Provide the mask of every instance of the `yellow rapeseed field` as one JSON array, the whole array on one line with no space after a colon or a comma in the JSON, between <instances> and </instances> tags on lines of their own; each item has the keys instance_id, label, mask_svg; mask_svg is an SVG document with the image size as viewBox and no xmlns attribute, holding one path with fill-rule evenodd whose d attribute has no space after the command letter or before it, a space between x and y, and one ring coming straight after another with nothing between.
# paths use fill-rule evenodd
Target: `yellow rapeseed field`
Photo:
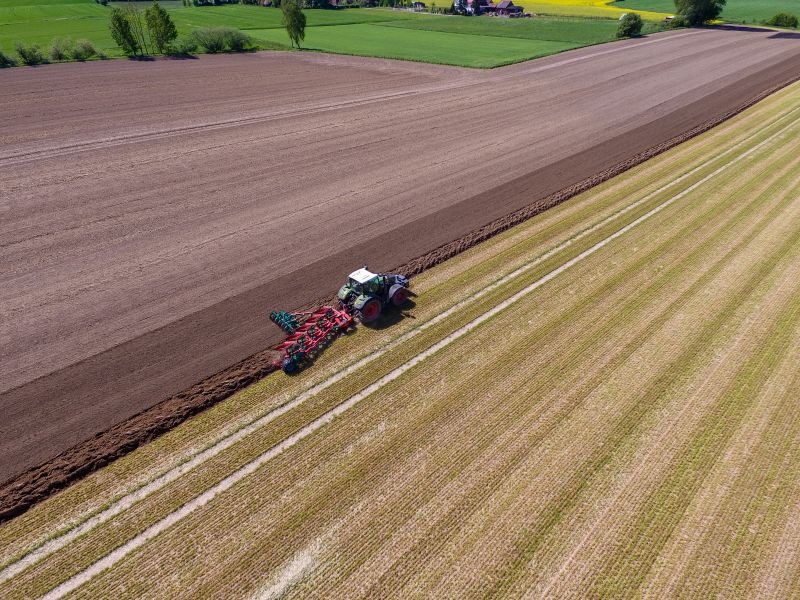
<instances>
[{"instance_id":1,"label":"yellow rapeseed field","mask_svg":"<svg viewBox=\"0 0 800 600\"><path fill-rule=\"evenodd\" d=\"M520 0L514 4L524 6L525 10L533 13L550 14L557 14L573 16L582 16L616 18L627 12L637 12L646 20L662 20L669 14L649 11L633 11L614 7L612 0Z\"/></svg>"}]
</instances>

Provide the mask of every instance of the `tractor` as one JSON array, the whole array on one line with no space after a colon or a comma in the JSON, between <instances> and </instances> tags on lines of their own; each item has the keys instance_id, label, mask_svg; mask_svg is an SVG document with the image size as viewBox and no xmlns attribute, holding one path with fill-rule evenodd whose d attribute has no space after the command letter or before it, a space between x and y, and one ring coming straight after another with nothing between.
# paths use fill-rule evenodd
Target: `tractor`
<instances>
[{"instance_id":1,"label":"tractor","mask_svg":"<svg viewBox=\"0 0 800 600\"><path fill-rule=\"evenodd\" d=\"M378 274L370 272L366 266L350 274L347 283L341 287L338 293L338 298L342 308L357 317L361 322L366 324L375 322L385 307L391 305L399 307L405 303L410 295L408 278L399 274Z\"/></svg>"}]
</instances>

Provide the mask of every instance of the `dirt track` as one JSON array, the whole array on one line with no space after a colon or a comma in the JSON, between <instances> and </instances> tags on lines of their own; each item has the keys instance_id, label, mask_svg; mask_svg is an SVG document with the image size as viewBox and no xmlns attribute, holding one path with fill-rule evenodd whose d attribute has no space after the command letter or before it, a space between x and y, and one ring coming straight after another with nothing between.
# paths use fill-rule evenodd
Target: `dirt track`
<instances>
[{"instance_id":1,"label":"dirt track","mask_svg":"<svg viewBox=\"0 0 800 600\"><path fill-rule=\"evenodd\" d=\"M319 55L277 54L208 57L184 62L74 64L3 72L0 165L0 260L0 411L0 480L11 478L264 348L278 333L264 316L269 308L299 306L335 289L343 274L365 262L377 270L402 264L619 163L737 108L760 93L800 75L800 42L766 32L692 31L597 47L488 72Z\"/></svg>"}]
</instances>

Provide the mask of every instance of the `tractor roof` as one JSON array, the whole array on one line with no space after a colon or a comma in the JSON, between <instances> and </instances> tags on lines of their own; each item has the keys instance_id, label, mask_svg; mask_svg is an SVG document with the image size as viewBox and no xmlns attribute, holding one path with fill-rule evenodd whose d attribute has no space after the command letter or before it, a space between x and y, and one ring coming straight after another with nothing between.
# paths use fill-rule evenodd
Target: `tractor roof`
<instances>
[{"instance_id":1,"label":"tractor roof","mask_svg":"<svg viewBox=\"0 0 800 600\"><path fill-rule=\"evenodd\" d=\"M371 272L366 268L361 268L356 271L352 272L349 277L354 280L358 283L365 283L376 277L376 274Z\"/></svg>"}]
</instances>

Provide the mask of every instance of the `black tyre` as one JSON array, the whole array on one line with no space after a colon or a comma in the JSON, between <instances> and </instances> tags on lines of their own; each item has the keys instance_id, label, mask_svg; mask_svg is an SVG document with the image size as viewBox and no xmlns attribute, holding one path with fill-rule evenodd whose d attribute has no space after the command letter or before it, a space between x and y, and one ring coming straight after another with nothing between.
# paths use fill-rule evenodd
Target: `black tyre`
<instances>
[{"instance_id":1,"label":"black tyre","mask_svg":"<svg viewBox=\"0 0 800 600\"><path fill-rule=\"evenodd\" d=\"M382 309L382 305L380 301L374 298L367 301L360 310L360 320L365 323L371 323L377 320L381 313Z\"/></svg>"},{"instance_id":2,"label":"black tyre","mask_svg":"<svg viewBox=\"0 0 800 600\"><path fill-rule=\"evenodd\" d=\"M397 307L400 307L404 305L408 299L408 292L406 288L402 288L397 290L391 299L392 304Z\"/></svg>"}]
</instances>

